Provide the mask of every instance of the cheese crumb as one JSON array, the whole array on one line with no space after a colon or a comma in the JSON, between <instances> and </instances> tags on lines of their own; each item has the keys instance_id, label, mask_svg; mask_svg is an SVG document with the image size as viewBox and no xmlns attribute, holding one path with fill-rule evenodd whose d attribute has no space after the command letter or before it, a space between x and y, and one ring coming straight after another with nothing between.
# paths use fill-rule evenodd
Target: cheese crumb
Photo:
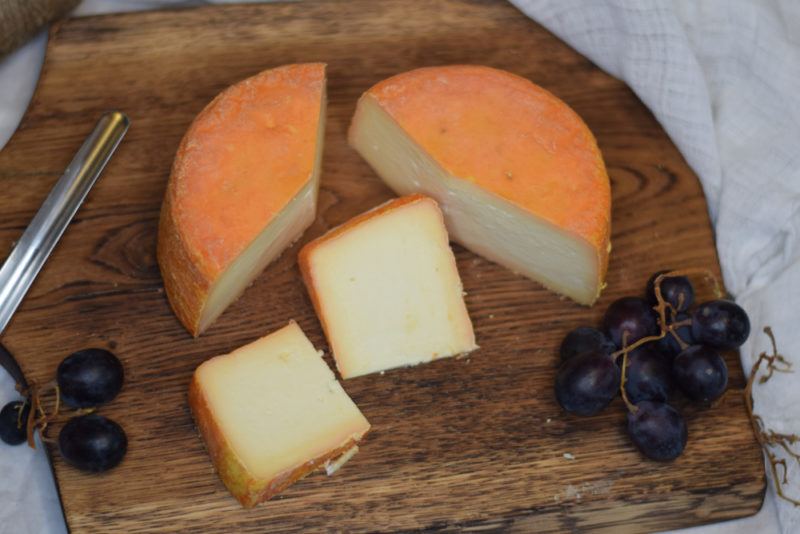
<instances>
[{"instance_id":1,"label":"cheese crumb","mask_svg":"<svg viewBox=\"0 0 800 534\"><path fill-rule=\"evenodd\" d=\"M331 476L337 471L359 451L359 447L355 445L336 459L334 460L329 460L325 462L324 466L327 476Z\"/></svg>"}]
</instances>

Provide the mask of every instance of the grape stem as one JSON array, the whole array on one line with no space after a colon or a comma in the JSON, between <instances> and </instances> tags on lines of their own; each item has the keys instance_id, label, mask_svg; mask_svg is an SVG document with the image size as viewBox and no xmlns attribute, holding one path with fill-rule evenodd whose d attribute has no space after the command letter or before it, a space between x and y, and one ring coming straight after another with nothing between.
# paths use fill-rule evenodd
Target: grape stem
<instances>
[{"instance_id":1,"label":"grape stem","mask_svg":"<svg viewBox=\"0 0 800 534\"><path fill-rule=\"evenodd\" d=\"M23 425L23 421L22 419L25 408L28 402L28 398L25 398L22 404L18 406L17 411L18 411L17 420L17 429L21 429Z\"/></svg>"},{"instance_id":2,"label":"grape stem","mask_svg":"<svg viewBox=\"0 0 800 534\"><path fill-rule=\"evenodd\" d=\"M680 321L670 325L667 324L666 317L668 306L674 315L674 309L664 298L661 291L661 282L665 278L695 274L703 274L706 280L708 280L712 283L714 292L717 297L723 296L718 280L710 270L698 268L689 268L666 272L659 275L654 281L654 291L657 303L653 308L658 315L659 325L661 332L656 335L643 337L626 348L623 342L623 348L612 353L611 356L615 358L621 355L626 351L631 351L648 342L660 340L669 333L673 333L678 341L683 350L689 345L674 331L681 326L686 326L691 324L691 320Z\"/></svg>"},{"instance_id":3,"label":"grape stem","mask_svg":"<svg viewBox=\"0 0 800 534\"><path fill-rule=\"evenodd\" d=\"M31 409L26 425L27 441L29 446L35 449L35 431L39 429L43 443L52 443L45 434L45 430L51 422L63 420L68 417L86 415L96 411L96 407L84 408L68 411L62 413L60 388L54 379L41 386L31 379L27 389L19 391L25 398L24 403L31 403ZM48 412L45 408L45 398L53 391L52 411ZM20 427L22 414L20 410Z\"/></svg>"},{"instance_id":4,"label":"grape stem","mask_svg":"<svg viewBox=\"0 0 800 534\"><path fill-rule=\"evenodd\" d=\"M763 361L766 362L766 373L759 378L758 383L763 385L772 377L774 372L789 373L793 372L791 363L778 353L775 339L771 327L767 326L762 330L770 339L772 346L772 355L762 352L751 370L744 392L746 409L756 438L767 458L773 478L776 494L781 498L791 503L796 507L800 507L800 501L786 495L783 491L783 486L788 484L788 471L785 458L779 458L773 449L778 447L800 464L800 453L793 451L791 447L800 440L800 436L793 434L782 434L766 428L762 418L754 413L754 403L752 392L756 377ZM783 476L779 477L778 466L783 468Z\"/></svg>"},{"instance_id":5,"label":"grape stem","mask_svg":"<svg viewBox=\"0 0 800 534\"><path fill-rule=\"evenodd\" d=\"M665 301L661 292L661 283L665 278L701 274L704 276L705 280L711 284L714 293L717 298L722 298L723 294L720 283L716 277L710 270L702 268L688 268L666 272L657 276L654 281L654 292L657 300L657 304L654 308L659 316L660 323L663 329L666 322L666 307L671 305Z\"/></svg>"},{"instance_id":6,"label":"grape stem","mask_svg":"<svg viewBox=\"0 0 800 534\"><path fill-rule=\"evenodd\" d=\"M630 349L627 345L627 340L629 333L626 329L623 333L622 343L624 348L621 350L623 358L621 376L620 390L621 396L629 412L634 413L638 411L638 407L632 403L630 401L627 396L625 387L626 381L626 376L627 360Z\"/></svg>"},{"instance_id":7,"label":"grape stem","mask_svg":"<svg viewBox=\"0 0 800 534\"><path fill-rule=\"evenodd\" d=\"M666 328L668 332L677 342L682 351L689 347L689 344L678 334L677 330L682 326L690 326L692 323L691 319L687 319L682 321L674 321L674 314L673 316L673 320Z\"/></svg>"},{"instance_id":8,"label":"grape stem","mask_svg":"<svg viewBox=\"0 0 800 534\"><path fill-rule=\"evenodd\" d=\"M58 417L61 407L61 402L60 389L55 380L53 380L40 387L35 381L31 381L27 390L23 392L26 398L25 402L31 402L31 408L26 427L27 441L29 447L36 449L34 436L37 428L44 439L44 432L50 422ZM44 406L43 397L52 391L55 392L52 411L48 413Z\"/></svg>"},{"instance_id":9,"label":"grape stem","mask_svg":"<svg viewBox=\"0 0 800 534\"><path fill-rule=\"evenodd\" d=\"M629 411L634 414L638 408L628 400L625 390L627 359L628 353L646 343L659 340L670 334L674 336L683 351L689 346L677 333L677 328L691 324L691 320L674 322L677 311L663 296L661 290L661 283L665 278L698 274L702 274L706 280L712 284L714 293L718 298L723 295L719 282L710 270L699 268L687 268L663 273L657 276L654 281L654 292L657 302L654 308L659 318L660 333L652 336L645 336L630 345L626 344L629 333L626 329L623 333L622 349L612 353L611 357L615 359L622 354L623 358L620 389L621 395ZM668 324L666 320L667 307L670 309L672 323ZM683 294L679 298L679 306L683 301Z\"/></svg>"}]
</instances>

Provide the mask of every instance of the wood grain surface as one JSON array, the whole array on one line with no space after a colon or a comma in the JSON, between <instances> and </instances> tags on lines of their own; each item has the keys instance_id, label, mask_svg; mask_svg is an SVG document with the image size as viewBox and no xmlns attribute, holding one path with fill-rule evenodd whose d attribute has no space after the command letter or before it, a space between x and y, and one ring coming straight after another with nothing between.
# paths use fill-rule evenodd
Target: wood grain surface
<instances>
[{"instance_id":1,"label":"wood grain surface","mask_svg":"<svg viewBox=\"0 0 800 534\"><path fill-rule=\"evenodd\" d=\"M131 443L125 462L107 474L92 476L72 470L51 450L66 517L73 532L168 532L476 530L641 532L680 527L749 515L760 509L765 485L762 459L746 418L741 395L731 393L713 410L678 403L688 420L690 439L684 455L672 464L647 462L627 441L621 400L600 415L586 419L563 413L552 395L558 344L569 328L598 322L607 304L623 295L640 293L649 274L660 268L703 266L719 271L704 198L695 176L653 117L629 90L504 2L465 1L355 0L231 6L83 18L66 22L52 37L38 91L20 129L0 155L0 252L6 254L101 113L114 107L126 111L133 121L132 129L35 284L3 338L29 377L40 382L51 379L59 361L72 351L93 346L112 348L124 362L128 380L120 397L99 411L123 424ZM344 386L374 426L358 455L333 477L314 474L253 511L242 509L219 482L193 425L186 399L191 373L202 361L256 339L295 318L318 348L328 349L296 267L297 250L307 241L393 195L346 143L345 134L358 96L376 81L414 67L450 63L482 63L516 72L549 89L577 110L595 133L607 163L613 190L613 245L606 292L594 308L581 307L459 247L454 247L481 350L464 359L451 359L346 381ZM224 87L265 68L305 60L329 63L329 108L320 202L316 223L199 340L192 339L173 316L164 295L154 253L158 215L172 159L180 139L195 114ZM736 354L727 354L732 389L744 386Z\"/></svg>"}]
</instances>

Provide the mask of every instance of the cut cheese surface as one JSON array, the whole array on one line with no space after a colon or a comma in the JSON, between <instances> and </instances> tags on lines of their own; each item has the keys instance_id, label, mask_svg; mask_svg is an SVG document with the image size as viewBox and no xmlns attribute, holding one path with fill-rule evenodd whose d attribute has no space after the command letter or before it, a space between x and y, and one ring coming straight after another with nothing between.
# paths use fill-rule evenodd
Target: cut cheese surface
<instances>
[{"instance_id":1,"label":"cut cheese surface","mask_svg":"<svg viewBox=\"0 0 800 534\"><path fill-rule=\"evenodd\" d=\"M394 76L375 85L360 98L349 134L350 143L398 195L420 192L431 196L440 202L451 237L472 250L583 304L592 304L602 289L610 247L610 185L601 155L589 128L565 103L528 80L500 70L478 66L445 66L419 69Z\"/></svg>"},{"instance_id":2,"label":"cut cheese surface","mask_svg":"<svg viewBox=\"0 0 800 534\"><path fill-rule=\"evenodd\" d=\"M369 429L370 425L343 389L327 365L296 323L292 322L287 326L231 353L208 360L196 369L190 392L190 402L199 427L222 479L236 497L247 506L268 498L312 470L347 460L357 448L356 444Z\"/></svg>"},{"instance_id":3,"label":"cut cheese surface","mask_svg":"<svg viewBox=\"0 0 800 534\"><path fill-rule=\"evenodd\" d=\"M325 331L338 368L344 379L398 367L407 366L468 352L477 348L471 322L464 302L462 286L441 213L435 201L421 194L393 200L357 217L307 245L301 250L299 260L305 282Z\"/></svg>"},{"instance_id":4,"label":"cut cheese surface","mask_svg":"<svg viewBox=\"0 0 800 534\"><path fill-rule=\"evenodd\" d=\"M300 235L314 221L323 145L325 106L325 66L321 64L296 64L264 71L223 91L196 118L182 140L175 159L162 208L158 242L158 258L168 298L179 319L194 336L199 335L236 299L260 272Z\"/></svg>"}]
</instances>

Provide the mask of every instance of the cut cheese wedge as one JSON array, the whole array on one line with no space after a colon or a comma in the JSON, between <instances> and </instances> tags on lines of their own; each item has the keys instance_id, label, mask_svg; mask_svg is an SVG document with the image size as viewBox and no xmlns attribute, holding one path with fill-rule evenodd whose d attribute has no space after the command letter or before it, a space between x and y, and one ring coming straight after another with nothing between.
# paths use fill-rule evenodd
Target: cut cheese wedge
<instances>
[{"instance_id":1,"label":"cut cheese wedge","mask_svg":"<svg viewBox=\"0 0 800 534\"><path fill-rule=\"evenodd\" d=\"M313 303L325 331L339 371L344 379L397 367L414 365L439 358L466 353L477 348L471 322L464 302L462 285L441 213L435 201L421 194L393 200L355 218L305 246L299 253L299 264Z\"/></svg>"},{"instance_id":2,"label":"cut cheese wedge","mask_svg":"<svg viewBox=\"0 0 800 534\"><path fill-rule=\"evenodd\" d=\"M481 66L448 66L419 69L394 76L375 85L360 98L349 134L349 141L391 188L401 195L422 192L436 199L441 205L451 237L478 254L518 272L582 304L592 305L603 287L610 248L610 187L603 160L592 134L582 120L561 100L525 79L503 71Z\"/></svg>"},{"instance_id":3,"label":"cut cheese wedge","mask_svg":"<svg viewBox=\"0 0 800 534\"><path fill-rule=\"evenodd\" d=\"M200 432L222 481L243 506L250 507L273 496L315 469L324 468L331 474L357 451L357 445L371 426L343 389L327 365L296 323L290 322L288 326L231 353L208 360L197 368L190 386L189 403Z\"/></svg>"},{"instance_id":4,"label":"cut cheese wedge","mask_svg":"<svg viewBox=\"0 0 800 534\"><path fill-rule=\"evenodd\" d=\"M230 87L214 99L196 118L182 140L175 159L162 208L158 239L158 257L167 296L179 320L195 337L204 331L284 249L294 242L313 221L315 216L323 143L325 108L325 66L321 64L297 64L268 70Z\"/></svg>"}]
</instances>

